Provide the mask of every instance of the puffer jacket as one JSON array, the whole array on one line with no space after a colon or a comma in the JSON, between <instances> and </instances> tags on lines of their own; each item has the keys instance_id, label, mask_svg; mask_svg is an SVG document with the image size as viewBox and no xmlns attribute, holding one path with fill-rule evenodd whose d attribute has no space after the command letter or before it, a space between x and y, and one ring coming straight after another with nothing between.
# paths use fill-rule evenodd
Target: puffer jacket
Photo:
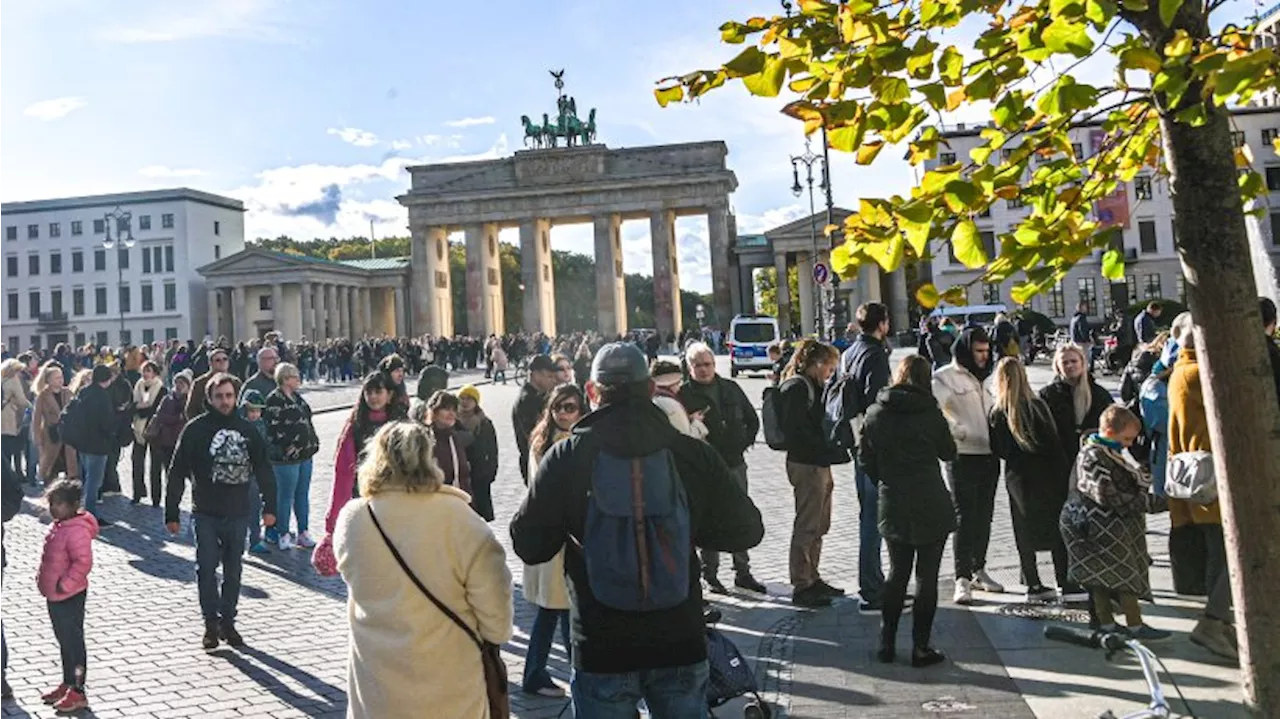
<instances>
[{"instance_id":1,"label":"puffer jacket","mask_svg":"<svg viewBox=\"0 0 1280 719\"><path fill-rule=\"evenodd\" d=\"M13 436L17 435L21 425L22 418L27 408L32 405L24 390L20 374L16 372L3 379L0 389L3 404L0 410L0 426L4 435Z\"/></svg>"},{"instance_id":2,"label":"puffer jacket","mask_svg":"<svg viewBox=\"0 0 1280 719\"><path fill-rule=\"evenodd\" d=\"M46 536L37 581L38 591L50 601L63 601L88 589L88 577L93 565L92 542L99 532L98 522L90 513L82 511L68 519L53 522Z\"/></svg>"},{"instance_id":3,"label":"puffer jacket","mask_svg":"<svg viewBox=\"0 0 1280 719\"><path fill-rule=\"evenodd\" d=\"M991 455L989 434L988 415L993 403L993 398L988 384L980 381L964 367L954 361L934 373L932 387L933 393L947 421L957 445L958 453L962 455Z\"/></svg>"},{"instance_id":4,"label":"puffer jacket","mask_svg":"<svg viewBox=\"0 0 1280 719\"><path fill-rule=\"evenodd\" d=\"M319 448L319 441L312 422L312 410L301 395L295 392L291 397L278 388L267 395L263 414L267 427L267 437L271 462L275 464L291 464L303 462L316 454Z\"/></svg>"}]
</instances>

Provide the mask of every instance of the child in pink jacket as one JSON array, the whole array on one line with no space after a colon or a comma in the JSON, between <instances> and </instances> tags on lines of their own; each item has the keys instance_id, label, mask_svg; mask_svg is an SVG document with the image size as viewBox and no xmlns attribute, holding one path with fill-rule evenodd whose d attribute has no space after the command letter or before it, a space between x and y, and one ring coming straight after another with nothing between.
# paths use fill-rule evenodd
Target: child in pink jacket
<instances>
[{"instance_id":1,"label":"child in pink jacket","mask_svg":"<svg viewBox=\"0 0 1280 719\"><path fill-rule=\"evenodd\" d=\"M64 479L54 483L45 494L49 513L53 520L46 537L37 582L39 591L46 598L55 636L60 646L63 669L62 683L54 690L42 696L44 701L60 713L79 711L88 707L84 686L87 661L84 627L89 573L93 565L92 542L99 532L99 526L93 515L81 509L82 487L79 482Z\"/></svg>"}]
</instances>

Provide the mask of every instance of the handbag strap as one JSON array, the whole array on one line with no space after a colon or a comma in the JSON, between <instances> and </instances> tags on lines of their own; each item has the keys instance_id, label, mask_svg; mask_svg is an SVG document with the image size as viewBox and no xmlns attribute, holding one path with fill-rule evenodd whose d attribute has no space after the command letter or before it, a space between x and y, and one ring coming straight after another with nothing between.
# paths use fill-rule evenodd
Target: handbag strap
<instances>
[{"instance_id":1,"label":"handbag strap","mask_svg":"<svg viewBox=\"0 0 1280 719\"><path fill-rule=\"evenodd\" d=\"M468 635L481 651L484 651L484 643L480 636L474 631L454 612L442 602L424 585L410 568L381 525L371 505L366 503L367 509L374 524L392 555L405 573L413 583L434 605Z\"/></svg>"}]
</instances>

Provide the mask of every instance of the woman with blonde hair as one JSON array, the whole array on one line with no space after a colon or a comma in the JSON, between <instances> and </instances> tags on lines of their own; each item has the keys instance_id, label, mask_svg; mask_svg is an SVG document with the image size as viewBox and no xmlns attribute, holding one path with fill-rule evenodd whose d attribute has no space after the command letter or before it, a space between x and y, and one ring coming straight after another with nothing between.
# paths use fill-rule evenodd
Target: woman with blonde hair
<instances>
[{"instance_id":1,"label":"woman with blonde hair","mask_svg":"<svg viewBox=\"0 0 1280 719\"><path fill-rule=\"evenodd\" d=\"M24 453L23 441L20 439L24 413L31 405L23 380L22 373L25 364L18 359L10 358L0 363L0 396L2 396L2 408L0 408L0 432L3 436L3 466L12 469L17 475L22 476L20 458Z\"/></svg>"},{"instance_id":2,"label":"woman with blonde hair","mask_svg":"<svg viewBox=\"0 0 1280 719\"><path fill-rule=\"evenodd\" d=\"M1072 466L1080 449L1082 439L1097 430L1102 412L1113 403L1111 395L1095 381L1090 373L1086 350L1075 344L1065 344L1057 349L1054 355L1052 365L1056 374L1054 380L1040 390L1039 396L1047 405L1056 427L1059 444L1065 456L1066 466Z\"/></svg>"},{"instance_id":3,"label":"woman with blonde hair","mask_svg":"<svg viewBox=\"0 0 1280 719\"><path fill-rule=\"evenodd\" d=\"M73 391L63 386L64 378L62 367L47 362L40 370L33 386L36 398L32 422L32 432L39 454L38 466L41 478L46 484L63 471L69 479L79 479L79 472L76 449L61 441L59 430L62 409L71 401ZM73 383L86 384L91 378L90 370L82 370L73 378Z\"/></svg>"},{"instance_id":4,"label":"woman with blonde hair","mask_svg":"<svg viewBox=\"0 0 1280 719\"><path fill-rule=\"evenodd\" d=\"M468 494L443 483L443 473L435 461L431 429L418 423L389 422L376 432L359 472L360 497L347 503L339 514L333 537L338 570L347 586L350 640L347 694L349 717L378 719L416 713L461 719L484 719L490 716L479 642L497 646L511 638L513 617L512 581L503 549L486 522L470 508Z\"/></svg>"},{"instance_id":5,"label":"woman with blonde hair","mask_svg":"<svg viewBox=\"0 0 1280 719\"><path fill-rule=\"evenodd\" d=\"M1067 575L1068 564L1065 544L1058 528L1058 517L1067 498L1070 468L1059 440L1057 427L1046 403L1032 392L1023 364L1017 359L1009 357L999 361L995 373L995 404L989 418L990 436L993 454L1004 460L1004 477L1009 498L1015 540L1028 601L1047 601L1057 598L1057 592L1043 585L1038 572L1036 551L1051 551L1057 586L1062 591L1064 601L1086 601L1080 589L1070 585Z\"/></svg>"}]
</instances>

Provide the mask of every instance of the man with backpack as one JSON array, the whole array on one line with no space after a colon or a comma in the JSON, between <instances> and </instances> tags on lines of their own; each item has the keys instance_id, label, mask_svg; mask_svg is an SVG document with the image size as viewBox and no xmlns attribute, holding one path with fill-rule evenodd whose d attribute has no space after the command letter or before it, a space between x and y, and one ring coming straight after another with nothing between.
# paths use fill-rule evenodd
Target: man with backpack
<instances>
[{"instance_id":1,"label":"man with backpack","mask_svg":"<svg viewBox=\"0 0 1280 719\"><path fill-rule=\"evenodd\" d=\"M62 440L80 452L80 465L84 488L84 506L86 511L95 516L101 528L110 524L97 515L98 494L102 488L110 455L119 451L116 409L108 389L114 378L113 370L105 365L96 365L92 371L92 384L85 386L63 410L59 427Z\"/></svg>"},{"instance_id":2,"label":"man with backpack","mask_svg":"<svg viewBox=\"0 0 1280 719\"><path fill-rule=\"evenodd\" d=\"M527 497L510 524L514 552L529 565L549 561L564 547L564 560L571 591L572 658L574 669L571 690L576 717L632 716L642 698L655 719L705 716L709 670L696 547L726 551L744 551L757 545L764 535L761 515L712 446L678 433L651 399L653 389L643 352L632 344L612 343L600 349L593 362L587 394L596 410L578 422L571 437L552 448L531 480Z\"/></svg>"},{"instance_id":3,"label":"man with backpack","mask_svg":"<svg viewBox=\"0 0 1280 719\"><path fill-rule=\"evenodd\" d=\"M835 382L831 386L828 402L828 417L838 424L833 429L833 439L846 449L853 450L860 438L860 425L866 409L874 403L879 391L890 383L890 349L885 342L890 326L887 307L879 302L868 302L858 307L855 316L859 334L841 356ZM880 597L885 579L881 558L881 538L878 527L878 488L855 461L856 489L860 506L859 527L859 610L863 613L873 614L880 612Z\"/></svg>"},{"instance_id":4,"label":"man with backpack","mask_svg":"<svg viewBox=\"0 0 1280 719\"><path fill-rule=\"evenodd\" d=\"M754 442L759 429L759 418L742 389L737 383L717 375L714 352L705 343L694 341L686 348L685 357L690 377L681 386L677 396L687 406L707 406L703 421L708 430L706 440L720 455L733 474L738 485L744 493L748 493L748 473L744 455ZM748 552L735 552L732 558L736 587L759 593L766 593L766 587L752 576ZM702 551L703 579L714 594L726 594L727 590L718 577L719 553L711 548Z\"/></svg>"}]
</instances>

